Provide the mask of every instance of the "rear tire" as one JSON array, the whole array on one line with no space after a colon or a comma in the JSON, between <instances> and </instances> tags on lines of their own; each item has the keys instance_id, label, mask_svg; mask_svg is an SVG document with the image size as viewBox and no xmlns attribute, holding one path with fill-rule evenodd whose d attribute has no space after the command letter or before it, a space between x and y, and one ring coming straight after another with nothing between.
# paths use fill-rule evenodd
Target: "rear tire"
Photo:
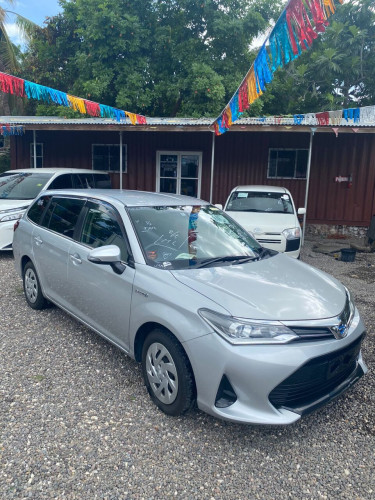
<instances>
[{"instance_id":1,"label":"rear tire","mask_svg":"<svg viewBox=\"0 0 375 500\"><path fill-rule=\"evenodd\" d=\"M30 260L24 267L23 276L23 286L26 300L29 306L34 309L39 310L44 309L48 304L45 298L42 293L40 284L38 276L34 266Z\"/></svg>"},{"instance_id":2,"label":"rear tire","mask_svg":"<svg viewBox=\"0 0 375 500\"><path fill-rule=\"evenodd\" d=\"M172 416L182 415L192 407L195 401L195 384L191 366L186 354L178 340L169 332L160 328L154 330L146 337L142 351L142 370L145 384L149 394L154 403L166 414Z\"/></svg>"}]
</instances>

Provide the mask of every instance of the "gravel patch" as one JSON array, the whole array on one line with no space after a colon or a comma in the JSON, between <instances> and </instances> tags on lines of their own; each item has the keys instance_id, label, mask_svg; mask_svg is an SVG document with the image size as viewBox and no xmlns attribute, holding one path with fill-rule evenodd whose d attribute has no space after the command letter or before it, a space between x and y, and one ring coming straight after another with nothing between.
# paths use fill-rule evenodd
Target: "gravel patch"
<instances>
[{"instance_id":1,"label":"gravel patch","mask_svg":"<svg viewBox=\"0 0 375 500\"><path fill-rule=\"evenodd\" d=\"M346 263L312 250L313 240L306 240L302 260L337 277L352 291L368 331L363 350L370 372L351 391L325 407L287 427L260 427L232 424L217 420L196 410L181 418L166 417L152 404L144 387L139 365L114 347L55 307L40 312L31 310L24 300L21 281L14 270L12 255L0 254L0 499L104 499L243 499L371 499L375 497L374 461L375 457L375 382L374 378L375 290L375 254L357 254L355 262Z\"/></svg>"}]
</instances>

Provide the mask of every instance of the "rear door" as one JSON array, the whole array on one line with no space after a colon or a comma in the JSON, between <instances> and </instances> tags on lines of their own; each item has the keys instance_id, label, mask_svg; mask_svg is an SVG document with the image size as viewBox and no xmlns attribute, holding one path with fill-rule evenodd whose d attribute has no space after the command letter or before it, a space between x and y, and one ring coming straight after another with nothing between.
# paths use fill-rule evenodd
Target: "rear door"
<instances>
[{"instance_id":1,"label":"rear door","mask_svg":"<svg viewBox=\"0 0 375 500\"><path fill-rule=\"evenodd\" d=\"M73 241L73 237L79 218L81 211L85 204L86 200L79 198L74 198L53 196L39 225L34 228L32 239L34 262L42 284L43 291L51 300L64 307L68 305L69 287L67 280L67 266L69 249Z\"/></svg>"},{"instance_id":2,"label":"rear door","mask_svg":"<svg viewBox=\"0 0 375 500\"><path fill-rule=\"evenodd\" d=\"M69 303L69 309L78 317L100 333L126 350L129 344L128 337L132 292L135 270L129 263L130 249L122 221L117 211L112 205L98 201L89 201L84 210L81 233L79 237L79 241L73 242L69 249L68 270L68 280L70 288ZM88 255L91 249L106 245L117 245L121 252L121 260L126 264L126 268L122 275L116 274L109 265L101 265L93 263L88 260Z\"/></svg>"}]
</instances>

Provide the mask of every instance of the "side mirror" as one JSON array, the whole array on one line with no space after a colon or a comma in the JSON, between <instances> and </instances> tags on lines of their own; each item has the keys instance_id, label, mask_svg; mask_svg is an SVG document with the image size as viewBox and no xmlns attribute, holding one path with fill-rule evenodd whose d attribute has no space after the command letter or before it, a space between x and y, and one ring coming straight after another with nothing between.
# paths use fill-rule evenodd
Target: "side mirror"
<instances>
[{"instance_id":1,"label":"side mirror","mask_svg":"<svg viewBox=\"0 0 375 500\"><path fill-rule=\"evenodd\" d=\"M306 213L306 209L304 208L298 208L297 214L300 215L305 215Z\"/></svg>"},{"instance_id":2,"label":"side mirror","mask_svg":"<svg viewBox=\"0 0 375 500\"><path fill-rule=\"evenodd\" d=\"M222 210L223 210L223 205L221 204L215 204L214 206L219 209Z\"/></svg>"},{"instance_id":3,"label":"side mirror","mask_svg":"<svg viewBox=\"0 0 375 500\"><path fill-rule=\"evenodd\" d=\"M110 265L116 274L122 274L127 266L121 263L121 253L119 247L115 245L107 245L102 247L96 248L90 251L88 255L88 260L94 264L105 265Z\"/></svg>"}]
</instances>

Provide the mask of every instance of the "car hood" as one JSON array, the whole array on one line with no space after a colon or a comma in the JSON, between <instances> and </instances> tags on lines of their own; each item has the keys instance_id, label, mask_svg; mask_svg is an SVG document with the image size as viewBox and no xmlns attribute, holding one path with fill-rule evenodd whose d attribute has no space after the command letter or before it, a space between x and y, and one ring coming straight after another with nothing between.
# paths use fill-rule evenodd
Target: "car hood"
<instances>
[{"instance_id":1,"label":"car hood","mask_svg":"<svg viewBox=\"0 0 375 500\"><path fill-rule=\"evenodd\" d=\"M15 209L29 206L31 204L32 200L21 200L19 199L15 200L3 198L0 198L0 211L3 211Z\"/></svg>"},{"instance_id":2,"label":"car hood","mask_svg":"<svg viewBox=\"0 0 375 500\"><path fill-rule=\"evenodd\" d=\"M333 317L338 315L344 308L346 298L344 286L328 275L303 263L282 254L247 264L184 270L175 270L171 272L177 280L225 308L231 316L256 319L287 321L294 320L313 320Z\"/></svg>"},{"instance_id":3,"label":"car hood","mask_svg":"<svg viewBox=\"0 0 375 500\"><path fill-rule=\"evenodd\" d=\"M241 225L248 231L250 231L256 235L267 232L281 233L285 229L293 228L297 226L296 215L294 214L277 214L253 212L234 212L230 211L226 213Z\"/></svg>"}]
</instances>

